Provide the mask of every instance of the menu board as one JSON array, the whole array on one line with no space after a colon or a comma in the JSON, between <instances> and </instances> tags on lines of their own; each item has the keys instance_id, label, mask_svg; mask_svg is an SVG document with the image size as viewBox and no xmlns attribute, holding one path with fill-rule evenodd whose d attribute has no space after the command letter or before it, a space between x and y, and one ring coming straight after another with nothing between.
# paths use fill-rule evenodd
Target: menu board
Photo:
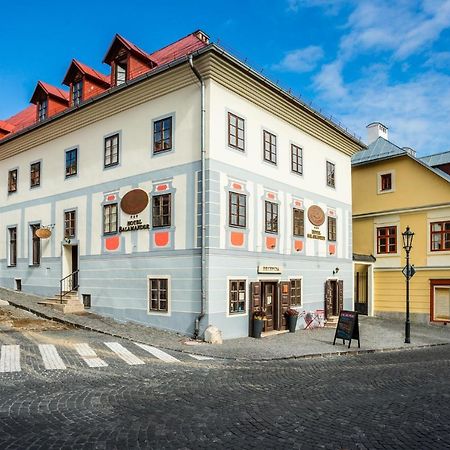
<instances>
[{"instance_id":1,"label":"menu board","mask_svg":"<svg viewBox=\"0 0 450 450\"><path fill-rule=\"evenodd\" d=\"M349 311L341 310L339 316L339 318L334 338L333 345L335 345L336 339L342 339L344 344L347 339L349 341L348 348L350 348L352 339L358 339L358 348L360 348L359 328L358 317L358 313L354 311Z\"/></svg>"}]
</instances>

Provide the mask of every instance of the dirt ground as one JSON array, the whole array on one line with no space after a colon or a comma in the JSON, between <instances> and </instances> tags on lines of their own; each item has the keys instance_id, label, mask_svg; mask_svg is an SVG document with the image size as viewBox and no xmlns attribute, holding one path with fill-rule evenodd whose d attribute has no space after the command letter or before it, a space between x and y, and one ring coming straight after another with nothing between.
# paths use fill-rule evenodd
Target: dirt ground
<instances>
[{"instance_id":1,"label":"dirt ground","mask_svg":"<svg viewBox=\"0 0 450 450\"><path fill-rule=\"evenodd\" d=\"M40 318L29 312L7 305L8 306L0 305L0 330L27 331L41 331L64 330L69 328L63 324Z\"/></svg>"}]
</instances>

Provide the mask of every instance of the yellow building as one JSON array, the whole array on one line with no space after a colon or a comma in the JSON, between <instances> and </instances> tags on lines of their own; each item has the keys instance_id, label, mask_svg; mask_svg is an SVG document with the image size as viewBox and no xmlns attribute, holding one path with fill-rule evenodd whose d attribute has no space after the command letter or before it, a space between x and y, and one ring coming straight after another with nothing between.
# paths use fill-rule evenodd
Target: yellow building
<instances>
[{"instance_id":1,"label":"yellow building","mask_svg":"<svg viewBox=\"0 0 450 450\"><path fill-rule=\"evenodd\" d=\"M416 271L410 282L410 301L411 321L445 323L450 322L450 152L417 159L412 149L398 147L389 141L387 128L378 122L368 125L369 144L367 149L356 154L352 160L353 206L353 241L355 281L354 288L355 309L370 315L386 317L404 318L406 305L406 285L402 270L406 263L402 235L408 225L415 234L410 259Z\"/></svg>"}]
</instances>

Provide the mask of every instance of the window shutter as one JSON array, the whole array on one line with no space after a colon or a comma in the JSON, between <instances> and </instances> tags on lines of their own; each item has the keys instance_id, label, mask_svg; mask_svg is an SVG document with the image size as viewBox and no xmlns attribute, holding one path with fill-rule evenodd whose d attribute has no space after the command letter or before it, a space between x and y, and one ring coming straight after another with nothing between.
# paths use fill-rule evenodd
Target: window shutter
<instances>
[{"instance_id":1,"label":"window shutter","mask_svg":"<svg viewBox=\"0 0 450 450\"><path fill-rule=\"evenodd\" d=\"M285 312L289 309L291 301L290 300L290 282L280 282L280 296L281 302L280 300L281 305L280 312L280 329L287 329L287 322L285 314Z\"/></svg>"},{"instance_id":2,"label":"window shutter","mask_svg":"<svg viewBox=\"0 0 450 450\"><path fill-rule=\"evenodd\" d=\"M249 336L252 336L252 327L253 315L255 311L261 307L261 282L251 282L250 285L250 295L249 318Z\"/></svg>"},{"instance_id":3,"label":"window shutter","mask_svg":"<svg viewBox=\"0 0 450 450\"><path fill-rule=\"evenodd\" d=\"M338 283L338 299L339 311L341 311L344 309L343 306L343 299L344 295L343 284L343 280L340 280L336 283Z\"/></svg>"},{"instance_id":4,"label":"window shutter","mask_svg":"<svg viewBox=\"0 0 450 450\"><path fill-rule=\"evenodd\" d=\"M325 281L325 314L328 319L331 315L332 317L333 309L333 296L332 285L330 280Z\"/></svg>"}]
</instances>

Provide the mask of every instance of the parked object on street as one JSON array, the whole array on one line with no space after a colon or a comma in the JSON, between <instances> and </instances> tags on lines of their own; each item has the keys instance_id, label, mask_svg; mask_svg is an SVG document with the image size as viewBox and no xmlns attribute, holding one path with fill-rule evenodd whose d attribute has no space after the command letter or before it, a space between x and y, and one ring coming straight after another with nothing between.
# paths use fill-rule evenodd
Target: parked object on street
<instances>
[{"instance_id":1,"label":"parked object on street","mask_svg":"<svg viewBox=\"0 0 450 450\"><path fill-rule=\"evenodd\" d=\"M223 341L222 336L222 332L216 327L212 326L208 326L205 331L204 336L204 340L209 343L214 344L222 344Z\"/></svg>"},{"instance_id":2,"label":"parked object on street","mask_svg":"<svg viewBox=\"0 0 450 450\"><path fill-rule=\"evenodd\" d=\"M341 311L339 316L339 320L337 325L333 343L334 346L337 339L342 339L344 346L347 339L349 341L348 346L350 349L352 339L358 339L358 348L360 348L359 326L358 319L358 313L354 311Z\"/></svg>"},{"instance_id":3,"label":"parked object on street","mask_svg":"<svg viewBox=\"0 0 450 450\"><path fill-rule=\"evenodd\" d=\"M293 333L294 332L295 332L299 314L299 311L295 309L291 308L289 308L285 313L287 321L289 332Z\"/></svg>"},{"instance_id":4,"label":"parked object on street","mask_svg":"<svg viewBox=\"0 0 450 450\"><path fill-rule=\"evenodd\" d=\"M256 338L261 338L261 334L264 327L264 323L267 319L267 315L265 311L263 310L256 310L253 316L253 337Z\"/></svg>"}]
</instances>

